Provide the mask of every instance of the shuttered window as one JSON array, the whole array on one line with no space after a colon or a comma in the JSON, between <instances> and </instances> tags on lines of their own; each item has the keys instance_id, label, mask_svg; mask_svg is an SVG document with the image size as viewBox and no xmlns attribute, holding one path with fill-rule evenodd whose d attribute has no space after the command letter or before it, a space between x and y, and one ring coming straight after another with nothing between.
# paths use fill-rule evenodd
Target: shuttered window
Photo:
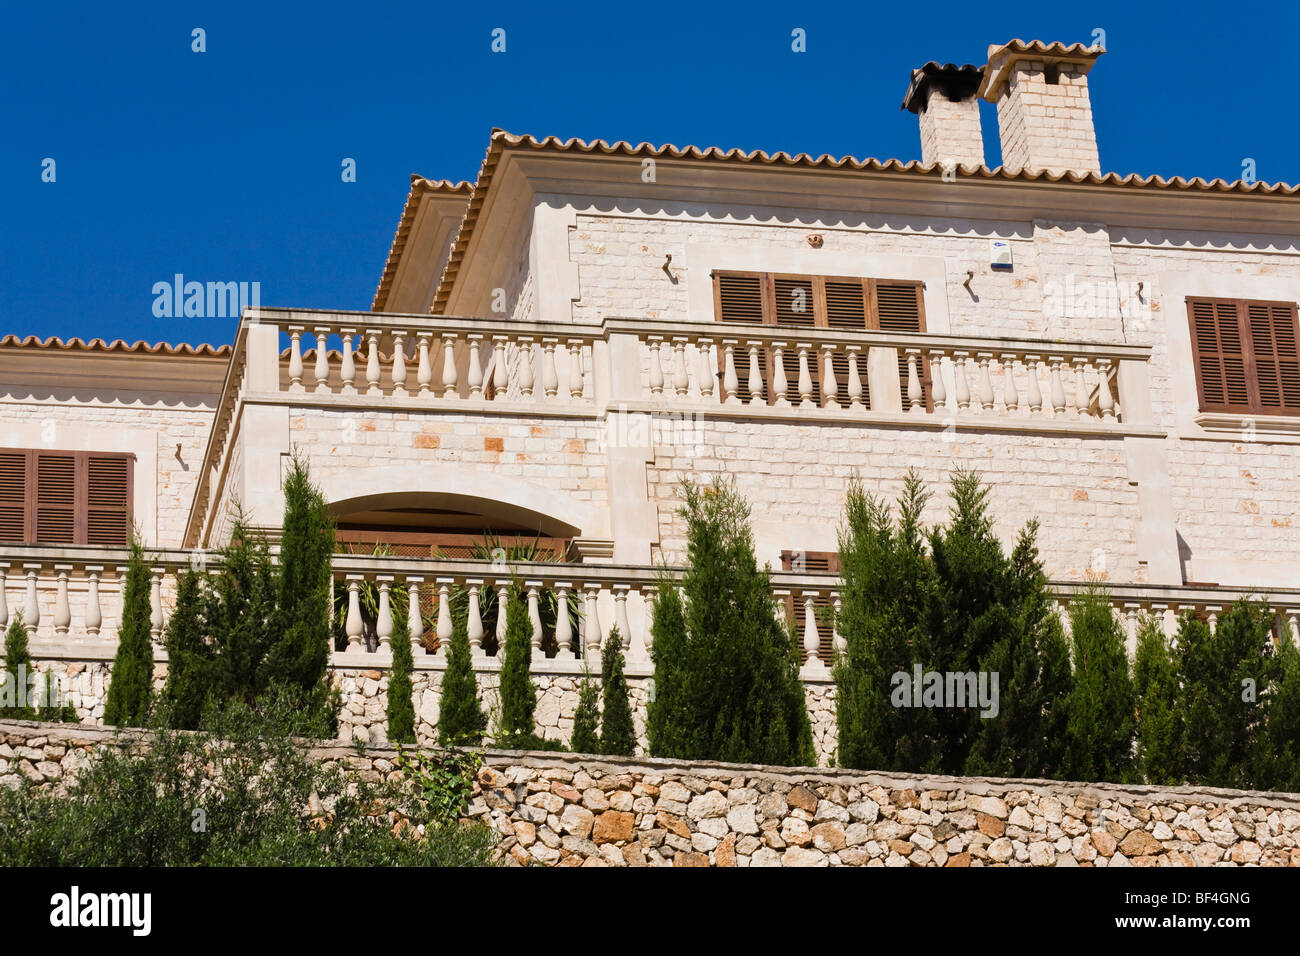
<instances>
[{"instance_id":1,"label":"shuttered window","mask_svg":"<svg viewBox=\"0 0 1300 956\"><path fill-rule=\"evenodd\" d=\"M920 281L765 273L714 272L716 320L732 324L846 330L925 331L923 287ZM786 400L798 405L799 357L794 336L782 354L787 385ZM850 355L839 351L831 358L841 403L846 402ZM743 341L736 351L736 366L740 385L739 396L744 403L750 400L748 385L749 350ZM820 396L821 355L809 353L809 368L815 395ZM771 391L773 358L760 349L759 359L767 392ZM859 377L864 385L863 401L869 406L866 350L857 355ZM928 363L922 361L918 366L926 408L931 408ZM907 358L899 355L901 394L907 408ZM766 394L767 403L776 401L776 395ZM725 357L719 352L720 369Z\"/></svg>"},{"instance_id":2,"label":"shuttered window","mask_svg":"<svg viewBox=\"0 0 1300 956\"><path fill-rule=\"evenodd\" d=\"M838 552L804 551L785 550L781 552L782 571L796 571L813 574L838 574L840 570L840 556ZM818 658L828 666L834 661L834 634L831 619L831 602L828 594L823 593L813 600L814 617L818 627ZM785 597L787 620L794 622L799 645L800 661L807 662L808 654L802 643L802 639L806 622L806 609L802 601L797 602L792 594Z\"/></svg>"},{"instance_id":3,"label":"shuttered window","mask_svg":"<svg viewBox=\"0 0 1300 956\"><path fill-rule=\"evenodd\" d=\"M1296 303L1210 298L1188 298L1188 307L1195 373L1202 411L1268 415L1300 415L1300 332Z\"/></svg>"},{"instance_id":4,"label":"shuttered window","mask_svg":"<svg viewBox=\"0 0 1300 956\"><path fill-rule=\"evenodd\" d=\"M0 450L0 540L33 544L121 546L128 542L131 524L132 474L134 455L104 452L58 452L38 450Z\"/></svg>"}]
</instances>

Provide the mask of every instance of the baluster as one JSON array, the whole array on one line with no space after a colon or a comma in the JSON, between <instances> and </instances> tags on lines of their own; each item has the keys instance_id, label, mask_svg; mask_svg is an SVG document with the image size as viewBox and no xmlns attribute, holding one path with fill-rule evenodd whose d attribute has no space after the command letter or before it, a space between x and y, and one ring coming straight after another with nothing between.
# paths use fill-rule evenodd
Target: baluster
<instances>
[{"instance_id":1,"label":"baluster","mask_svg":"<svg viewBox=\"0 0 1300 956\"><path fill-rule=\"evenodd\" d=\"M437 578L439 607L438 612L436 633L437 639L437 652L443 656L447 655L453 631L452 618L450 604L450 589L453 579L449 578Z\"/></svg>"},{"instance_id":2,"label":"baluster","mask_svg":"<svg viewBox=\"0 0 1300 956\"><path fill-rule=\"evenodd\" d=\"M842 601L839 592L834 592L832 597L833 613L832 630L833 646L837 654L844 655L846 648L846 642L844 638L838 630L838 622L842 609Z\"/></svg>"},{"instance_id":3,"label":"baluster","mask_svg":"<svg viewBox=\"0 0 1300 956\"><path fill-rule=\"evenodd\" d=\"M630 585L614 585L613 594L615 605L615 624L619 631L621 649L625 653L629 650L631 633L627 610L627 598L630 589Z\"/></svg>"},{"instance_id":4,"label":"baluster","mask_svg":"<svg viewBox=\"0 0 1300 956\"><path fill-rule=\"evenodd\" d=\"M649 661L649 655L647 644L651 634L652 603L644 598L644 591L639 588L634 591L642 596L643 618L643 625L629 641L628 648L627 660L636 663Z\"/></svg>"},{"instance_id":5,"label":"baluster","mask_svg":"<svg viewBox=\"0 0 1300 956\"><path fill-rule=\"evenodd\" d=\"M772 342L774 354L772 391L774 396L774 404L778 406L789 407L790 403L788 399L788 382L784 364L784 353L787 343L783 341Z\"/></svg>"},{"instance_id":6,"label":"baluster","mask_svg":"<svg viewBox=\"0 0 1300 956\"><path fill-rule=\"evenodd\" d=\"M469 347L469 352L467 374L467 381L469 392L469 398L481 400L483 396L483 372L480 360L480 343L484 336L480 334L471 334L467 336Z\"/></svg>"},{"instance_id":7,"label":"baluster","mask_svg":"<svg viewBox=\"0 0 1300 956\"><path fill-rule=\"evenodd\" d=\"M576 659L581 657L580 648L575 652L573 644L572 626L569 613L568 597L569 591L573 586L573 582L556 582L555 586L557 597L557 613L556 628L557 658L572 654Z\"/></svg>"},{"instance_id":8,"label":"baluster","mask_svg":"<svg viewBox=\"0 0 1300 956\"><path fill-rule=\"evenodd\" d=\"M980 403L985 414L991 414L994 408L994 395L989 366L993 353L982 352L977 354L979 369L979 393Z\"/></svg>"},{"instance_id":9,"label":"baluster","mask_svg":"<svg viewBox=\"0 0 1300 956\"><path fill-rule=\"evenodd\" d=\"M572 401L580 400L583 396L585 380L584 376L582 350L584 342L580 339L569 339L566 344L568 348L570 369L568 385Z\"/></svg>"},{"instance_id":10,"label":"baluster","mask_svg":"<svg viewBox=\"0 0 1300 956\"><path fill-rule=\"evenodd\" d=\"M543 338L542 343L543 353L542 357L543 367L543 388L546 398L555 398L558 394L559 383L555 357L555 349L558 339L554 338Z\"/></svg>"},{"instance_id":11,"label":"baluster","mask_svg":"<svg viewBox=\"0 0 1300 956\"><path fill-rule=\"evenodd\" d=\"M353 349L353 338L356 333L356 329L341 329L340 334L342 345L342 358L340 371L341 383L341 393L346 394L355 394L355 380L356 370Z\"/></svg>"},{"instance_id":12,"label":"baluster","mask_svg":"<svg viewBox=\"0 0 1300 956\"><path fill-rule=\"evenodd\" d=\"M1061 366L1063 359L1057 356L1049 356L1050 374L1050 398L1053 410L1053 417L1060 417L1064 415L1066 410L1066 399L1065 392L1061 378Z\"/></svg>"},{"instance_id":13,"label":"baluster","mask_svg":"<svg viewBox=\"0 0 1300 956\"><path fill-rule=\"evenodd\" d=\"M945 410L947 406L947 394L943 374L942 362L943 352L935 350L927 350L927 358L932 361L932 397L935 411Z\"/></svg>"},{"instance_id":14,"label":"baluster","mask_svg":"<svg viewBox=\"0 0 1300 956\"><path fill-rule=\"evenodd\" d=\"M811 343L796 343L799 357L799 369L798 388L801 398L800 407L815 407L813 388L810 371L808 353L811 347Z\"/></svg>"},{"instance_id":15,"label":"baluster","mask_svg":"<svg viewBox=\"0 0 1300 956\"><path fill-rule=\"evenodd\" d=\"M378 641L377 649L378 653L389 653L391 649L391 637L393 630L393 620L391 608L390 586L395 577L381 575L376 577L379 594L379 600L376 625L376 633Z\"/></svg>"},{"instance_id":16,"label":"baluster","mask_svg":"<svg viewBox=\"0 0 1300 956\"><path fill-rule=\"evenodd\" d=\"M602 641L601 625L599 620L598 605L599 584L590 583L585 585L587 609L584 621L584 636L586 651L586 659L589 665L596 666L600 659L600 652Z\"/></svg>"},{"instance_id":17,"label":"baluster","mask_svg":"<svg viewBox=\"0 0 1300 956\"><path fill-rule=\"evenodd\" d=\"M1114 399L1109 380L1109 372L1111 365L1111 359L1102 358L1098 360L1099 384L1099 392L1098 405L1102 420L1108 422L1116 421Z\"/></svg>"},{"instance_id":18,"label":"baluster","mask_svg":"<svg viewBox=\"0 0 1300 956\"><path fill-rule=\"evenodd\" d=\"M818 595L818 591L804 591L804 620L803 643L806 654L806 664L814 668L824 666L819 657L820 638L816 618L814 600Z\"/></svg>"},{"instance_id":19,"label":"baluster","mask_svg":"<svg viewBox=\"0 0 1300 956\"><path fill-rule=\"evenodd\" d=\"M999 355L999 362L1002 372L1004 405L1008 413L1015 414L1019 411L1019 397L1014 374L1015 355Z\"/></svg>"},{"instance_id":20,"label":"baluster","mask_svg":"<svg viewBox=\"0 0 1300 956\"><path fill-rule=\"evenodd\" d=\"M25 599L22 611L23 622L30 636L35 634L40 621L40 608L37 589L37 580L40 564L23 564L26 575L26 586Z\"/></svg>"},{"instance_id":21,"label":"baluster","mask_svg":"<svg viewBox=\"0 0 1300 956\"><path fill-rule=\"evenodd\" d=\"M837 409L841 407L838 398L839 392L838 383L833 364L834 349L832 345L827 344L822 346L822 378L821 385L823 404L823 408Z\"/></svg>"},{"instance_id":22,"label":"baluster","mask_svg":"<svg viewBox=\"0 0 1300 956\"><path fill-rule=\"evenodd\" d=\"M702 400L712 397L716 373L716 365L713 359L712 350L712 340L708 338L699 338L697 342L697 349L702 369L698 377L699 389Z\"/></svg>"},{"instance_id":23,"label":"baluster","mask_svg":"<svg viewBox=\"0 0 1300 956\"><path fill-rule=\"evenodd\" d=\"M56 564L56 599L53 623L56 636L66 638L71 620L68 592L68 580L72 565L62 565Z\"/></svg>"},{"instance_id":24,"label":"baluster","mask_svg":"<svg viewBox=\"0 0 1300 956\"><path fill-rule=\"evenodd\" d=\"M534 371L533 338L524 336L518 338L519 358L519 383L521 396L525 399L532 399L534 384Z\"/></svg>"},{"instance_id":25,"label":"baluster","mask_svg":"<svg viewBox=\"0 0 1300 956\"><path fill-rule=\"evenodd\" d=\"M1285 615L1290 639L1293 645L1300 646L1300 608L1289 607L1285 609Z\"/></svg>"},{"instance_id":26,"label":"baluster","mask_svg":"<svg viewBox=\"0 0 1300 956\"><path fill-rule=\"evenodd\" d=\"M152 568L151 573L151 614L150 618L152 639L158 643L161 639L165 623L161 593L161 584L164 568Z\"/></svg>"},{"instance_id":27,"label":"baluster","mask_svg":"<svg viewBox=\"0 0 1300 956\"><path fill-rule=\"evenodd\" d=\"M1076 391L1076 403L1078 415L1081 419L1091 417L1090 404L1090 390L1087 385L1086 374L1089 361L1085 358L1076 358L1072 361L1075 367Z\"/></svg>"},{"instance_id":28,"label":"baluster","mask_svg":"<svg viewBox=\"0 0 1300 956\"><path fill-rule=\"evenodd\" d=\"M431 394L432 368L430 355L431 343L431 333L423 332L417 334L418 352L418 366L417 371L418 393L421 398L428 398Z\"/></svg>"},{"instance_id":29,"label":"baluster","mask_svg":"<svg viewBox=\"0 0 1300 956\"><path fill-rule=\"evenodd\" d=\"M289 326L291 345L288 372L290 379L290 391L297 392L305 391L302 381L304 369L300 338L304 327L300 326Z\"/></svg>"},{"instance_id":30,"label":"baluster","mask_svg":"<svg viewBox=\"0 0 1300 956\"><path fill-rule=\"evenodd\" d=\"M381 395L383 391L380 387L381 373L379 353L379 340L380 332L376 330L366 330L368 345L366 369L367 390L366 395Z\"/></svg>"},{"instance_id":31,"label":"baluster","mask_svg":"<svg viewBox=\"0 0 1300 956\"><path fill-rule=\"evenodd\" d=\"M662 336L647 336L647 342L649 350L649 388L652 396L659 396L663 393L664 379L661 362L661 354Z\"/></svg>"},{"instance_id":32,"label":"baluster","mask_svg":"<svg viewBox=\"0 0 1300 956\"><path fill-rule=\"evenodd\" d=\"M442 375L442 399L447 400L454 400L459 398L458 391L458 377L455 353L455 345L457 337L455 333L443 333L442 338L444 350L444 357Z\"/></svg>"},{"instance_id":33,"label":"baluster","mask_svg":"<svg viewBox=\"0 0 1300 956\"><path fill-rule=\"evenodd\" d=\"M103 566L87 566L88 586L86 609L84 621L86 634L92 638L98 637L101 629L103 619L99 586Z\"/></svg>"},{"instance_id":34,"label":"baluster","mask_svg":"<svg viewBox=\"0 0 1300 956\"><path fill-rule=\"evenodd\" d=\"M497 647L497 657L503 657L507 628L507 611L509 604L509 593L508 582L497 582L498 598L498 608L495 632Z\"/></svg>"},{"instance_id":35,"label":"baluster","mask_svg":"<svg viewBox=\"0 0 1300 956\"><path fill-rule=\"evenodd\" d=\"M845 345L845 351L848 357L848 367L846 391L850 408L855 410L863 408L863 385L859 365L859 355L862 347L856 345Z\"/></svg>"},{"instance_id":36,"label":"baluster","mask_svg":"<svg viewBox=\"0 0 1300 956\"><path fill-rule=\"evenodd\" d=\"M543 583L539 581L526 581L528 617L531 624L531 645L534 655L539 651L543 632L540 616L539 601L539 589Z\"/></svg>"},{"instance_id":37,"label":"baluster","mask_svg":"<svg viewBox=\"0 0 1300 956\"><path fill-rule=\"evenodd\" d=\"M392 395L403 397L407 395L406 386L407 372L405 350L405 330L394 330L392 334L393 347L391 373L392 381Z\"/></svg>"},{"instance_id":38,"label":"baluster","mask_svg":"<svg viewBox=\"0 0 1300 956\"><path fill-rule=\"evenodd\" d=\"M422 651L424 626L421 608L421 600L420 587L424 580L423 576L406 576L404 580L407 586L408 594L408 604L407 613L408 631L413 648Z\"/></svg>"},{"instance_id":39,"label":"baluster","mask_svg":"<svg viewBox=\"0 0 1300 956\"><path fill-rule=\"evenodd\" d=\"M724 354L724 372L722 385L723 397L726 404L740 404L740 399L738 395L739 383L735 365L734 350L737 343L735 340L723 340Z\"/></svg>"},{"instance_id":40,"label":"baluster","mask_svg":"<svg viewBox=\"0 0 1300 956\"><path fill-rule=\"evenodd\" d=\"M762 342L750 339L747 343L749 355L749 360L747 386L750 392L750 398L749 402L751 405L764 404L762 375L758 355Z\"/></svg>"},{"instance_id":41,"label":"baluster","mask_svg":"<svg viewBox=\"0 0 1300 956\"><path fill-rule=\"evenodd\" d=\"M313 375L315 382L315 391L319 393L325 393L329 391L329 371L328 350L327 346L329 331L328 327L315 327L316 345L315 351Z\"/></svg>"},{"instance_id":42,"label":"baluster","mask_svg":"<svg viewBox=\"0 0 1300 956\"><path fill-rule=\"evenodd\" d=\"M910 412L921 413L925 411L923 390L918 370L918 362L921 350L909 348L905 350L907 357L908 370L907 377L907 398ZM856 369L856 361L852 367Z\"/></svg>"},{"instance_id":43,"label":"baluster","mask_svg":"<svg viewBox=\"0 0 1300 956\"><path fill-rule=\"evenodd\" d=\"M674 371L673 382L674 390L679 398L685 397L689 390L689 379L686 358L686 348L688 340L684 337L674 337L673 341L674 351Z\"/></svg>"},{"instance_id":44,"label":"baluster","mask_svg":"<svg viewBox=\"0 0 1300 956\"><path fill-rule=\"evenodd\" d=\"M1222 606L1218 605L1207 605L1206 609L1209 629L1212 635L1217 632L1217 625L1218 617L1222 610Z\"/></svg>"},{"instance_id":45,"label":"baluster","mask_svg":"<svg viewBox=\"0 0 1300 956\"><path fill-rule=\"evenodd\" d=\"M792 593L791 589L773 588L773 607L774 617L783 630L788 630L791 624L788 608L794 606L790 600ZM798 614L795 610L793 624L797 630L798 624ZM803 637L799 637L800 643Z\"/></svg>"},{"instance_id":46,"label":"baluster","mask_svg":"<svg viewBox=\"0 0 1300 956\"><path fill-rule=\"evenodd\" d=\"M0 629L7 628L9 621L9 611L7 603L6 591L7 573L9 566L7 563L0 563Z\"/></svg>"},{"instance_id":47,"label":"baluster","mask_svg":"<svg viewBox=\"0 0 1300 956\"><path fill-rule=\"evenodd\" d=\"M967 365L969 357L969 353L962 351L953 351L953 368L955 384L955 393L958 406L958 410L969 410L971 394L967 377Z\"/></svg>"},{"instance_id":48,"label":"baluster","mask_svg":"<svg viewBox=\"0 0 1300 956\"><path fill-rule=\"evenodd\" d=\"M1151 606L1151 613L1155 618L1164 637L1167 646L1173 646L1175 633L1173 628L1170 627L1168 616L1169 608L1169 604L1159 603L1153 603Z\"/></svg>"},{"instance_id":49,"label":"baluster","mask_svg":"<svg viewBox=\"0 0 1300 956\"><path fill-rule=\"evenodd\" d=\"M508 367L507 362L508 338L504 335L493 335L493 369L492 378L494 399L500 401L506 400L508 396Z\"/></svg>"},{"instance_id":50,"label":"baluster","mask_svg":"<svg viewBox=\"0 0 1300 956\"><path fill-rule=\"evenodd\" d=\"M1034 417L1042 414L1043 398L1040 387L1038 370L1041 359L1037 354L1027 354L1024 359L1028 374L1028 390L1027 395L1029 414Z\"/></svg>"},{"instance_id":51,"label":"baluster","mask_svg":"<svg viewBox=\"0 0 1300 956\"><path fill-rule=\"evenodd\" d=\"M467 634L472 657L477 658L482 656L482 639L485 633L482 619L480 589L483 583L483 579L471 579L466 581L469 591L467 622Z\"/></svg>"},{"instance_id":52,"label":"baluster","mask_svg":"<svg viewBox=\"0 0 1300 956\"><path fill-rule=\"evenodd\" d=\"M345 630L349 652L368 648L362 648L362 619L359 604L359 585L365 578L361 575L346 575L348 594L348 610L345 622Z\"/></svg>"},{"instance_id":53,"label":"baluster","mask_svg":"<svg viewBox=\"0 0 1300 956\"><path fill-rule=\"evenodd\" d=\"M1125 602L1123 606L1124 626L1126 637L1126 652L1130 660L1135 659L1137 638L1139 627L1139 617L1140 605L1135 602Z\"/></svg>"}]
</instances>

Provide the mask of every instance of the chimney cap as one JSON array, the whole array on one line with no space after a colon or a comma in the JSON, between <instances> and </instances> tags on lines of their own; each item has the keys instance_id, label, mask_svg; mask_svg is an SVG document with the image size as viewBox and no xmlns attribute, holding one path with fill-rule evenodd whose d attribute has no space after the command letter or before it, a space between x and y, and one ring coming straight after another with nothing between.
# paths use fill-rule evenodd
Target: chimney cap
<instances>
[{"instance_id":1,"label":"chimney cap","mask_svg":"<svg viewBox=\"0 0 1300 956\"><path fill-rule=\"evenodd\" d=\"M911 82L900 108L918 114L927 107L930 89L937 89L953 101L960 101L978 93L985 68L971 64L959 65L951 63L941 64L936 61L931 61L912 71Z\"/></svg>"},{"instance_id":2,"label":"chimney cap","mask_svg":"<svg viewBox=\"0 0 1300 956\"><path fill-rule=\"evenodd\" d=\"M1089 71L1099 56L1106 52L1100 45L1086 46L1082 43L1066 44L1059 42L1045 43L1039 40L1026 42L1017 38L1001 45L990 45L988 52L988 62L983 72L983 82L977 94L987 101L995 102L1010 72L1018 62L1025 60L1041 61L1046 65L1070 64L1080 67L1083 75Z\"/></svg>"}]
</instances>

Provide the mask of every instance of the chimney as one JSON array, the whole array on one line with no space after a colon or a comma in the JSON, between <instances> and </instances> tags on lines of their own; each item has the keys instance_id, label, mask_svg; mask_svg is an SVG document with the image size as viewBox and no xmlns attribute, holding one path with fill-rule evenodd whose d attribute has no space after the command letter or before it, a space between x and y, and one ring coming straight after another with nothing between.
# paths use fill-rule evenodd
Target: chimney
<instances>
[{"instance_id":1,"label":"chimney","mask_svg":"<svg viewBox=\"0 0 1300 956\"><path fill-rule=\"evenodd\" d=\"M1003 165L1008 171L1101 173L1086 76L1104 48L1035 41L1027 43L1017 39L1001 46L991 46L979 96L996 104Z\"/></svg>"},{"instance_id":2,"label":"chimney","mask_svg":"<svg viewBox=\"0 0 1300 956\"><path fill-rule=\"evenodd\" d=\"M982 68L971 65L940 64L932 61L914 71L902 108L918 115L922 148L922 162L950 166L961 164L979 166L985 164L980 122L978 92L983 74Z\"/></svg>"}]
</instances>

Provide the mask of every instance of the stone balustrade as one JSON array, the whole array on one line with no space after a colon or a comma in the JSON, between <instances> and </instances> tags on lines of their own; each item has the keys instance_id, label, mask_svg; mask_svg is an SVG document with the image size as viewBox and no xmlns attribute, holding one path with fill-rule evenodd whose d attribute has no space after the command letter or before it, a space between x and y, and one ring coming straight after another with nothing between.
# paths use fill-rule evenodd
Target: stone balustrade
<instances>
[{"instance_id":1,"label":"stone balustrade","mask_svg":"<svg viewBox=\"0 0 1300 956\"><path fill-rule=\"evenodd\" d=\"M653 600L663 569L646 566L542 563L504 565L485 562L337 554L333 567L337 593L343 595L347 648L334 654L337 665L355 666L390 656L395 588L406 588L417 600L405 601L411 638L419 652L442 658L452 633L453 607L463 607L474 660L489 667L506 631L502 615L484 613L484 605L498 602L513 584L523 588L536 659L550 659L552 669L576 673L599 664L600 646L617 625L630 670L649 673ZM108 649L116 644L127 555L125 549L6 546L0 553L0 626L6 626L18 611L38 644L97 645ZM773 572L774 613L793 626L804 650L804 678L815 681L828 679L832 655L844 645L833 624L840 601L840 579L836 575ZM1204 616L1213 630L1219 613L1245 592L1227 588L1112 585L1109 598L1133 654L1142 617L1157 617L1166 635L1172 638L1184 611ZM215 566L220 556L201 550L171 549L150 554L151 632L160 645L174 598L176 576L186 569ZM1274 609L1278 633L1300 644L1300 590L1253 593ZM1052 583L1063 624L1068 629L1068 604L1085 585L1077 582ZM363 624L362 589L377 596L377 611L369 629ZM571 608L570 614L541 613L546 605Z\"/></svg>"}]
</instances>

